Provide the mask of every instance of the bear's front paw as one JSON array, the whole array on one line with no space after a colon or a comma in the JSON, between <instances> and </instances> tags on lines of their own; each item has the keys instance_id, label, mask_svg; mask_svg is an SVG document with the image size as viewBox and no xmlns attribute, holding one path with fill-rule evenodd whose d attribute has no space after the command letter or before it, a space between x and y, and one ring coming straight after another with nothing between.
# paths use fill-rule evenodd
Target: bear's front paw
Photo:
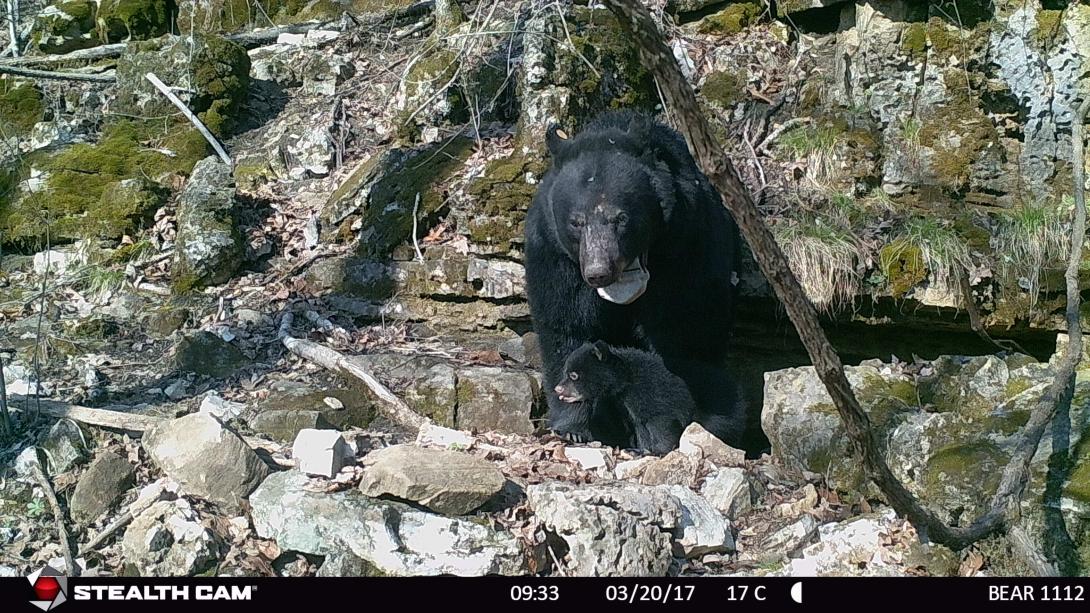
<instances>
[{"instance_id":1,"label":"bear's front paw","mask_svg":"<svg viewBox=\"0 0 1090 613\"><path fill-rule=\"evenodd\" d=\"M589 431L554 431L555 434L565 440L572 443L581 444L589 443L595 440Z\"/></svg>"}]
</instances>

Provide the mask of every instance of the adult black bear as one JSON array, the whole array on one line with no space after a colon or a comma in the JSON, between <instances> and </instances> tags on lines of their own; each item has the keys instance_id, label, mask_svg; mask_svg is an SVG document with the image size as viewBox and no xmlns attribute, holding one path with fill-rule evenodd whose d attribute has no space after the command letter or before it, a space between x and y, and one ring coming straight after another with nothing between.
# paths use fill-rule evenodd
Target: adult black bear
<instances>
[{"instance_id":1,"label":"adult black bear","mask_svg":"<svg viewBox=\"0 0 1090 613\"><path fill-rule=\"evenodd\" d=\"M549 427L576 440L603 440L604 424L619 414L616 407L561 402L555 392L565 358L586 341L603 340L614 346L647 349L661 356L667 368L685 379L705 419L700 423L731 444L738 444L733 428L723 427L731 418L707 419L715 415L735 415L735 400L719 406L714 392L722 387L717 373L727 351L734 300L732 279L738 246L737 231L719 196L696 165L680 135L643 114L613 111L597 118L572 139L566 139L553 127L546 138L553 165L543 178L530 209L526 226L526 263L527 287L534 327L540 339L549 409Z\"/></svg>"},{"instance_id":2,"label":"adult black bear","mask_svg":"<svg viewBox=\"0 0 1090 613\"><path fill-rule=\"evenodd\" d=\"M667 369L659 355L637 349L611 347L603 341L582 344L565 359L561 379L554 389L559 399L566 403L585 402L601 406L606 403L621 409L620 415L609 415L603 427L604 443L621 447L635 447L656 454L665 454L677 447L683 431L694 419L696 404L685 382Z\"/></svg>"}]
</instances>

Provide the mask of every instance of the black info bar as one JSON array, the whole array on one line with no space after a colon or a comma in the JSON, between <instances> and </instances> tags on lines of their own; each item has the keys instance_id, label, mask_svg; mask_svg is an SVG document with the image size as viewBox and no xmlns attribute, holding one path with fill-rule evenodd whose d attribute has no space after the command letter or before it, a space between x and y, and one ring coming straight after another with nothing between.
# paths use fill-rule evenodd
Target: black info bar
<instances>
[{"instance_id":1,"label":"black info bar","mask_svg":"<svg viewBox=\"0 0 1090 613\"><path fill-rule=\"evenodd\" d=\"M593 607L593 611L643 608L709 610L786 610L798 607L876 607L926 605L984 605L1007 609L1060 608L1087 610L1090 593L1090 578L745 578L727 577L617 578L458 577L262 578L69 578L37 588L29 578L0 578L0 601L4 612L28 611L171 610L204 612L212 610L297 611L304 613L322 611L384 609L391 607L437 607L461 609L504 605L511 610L526 608Z\"/></svg>"}]
</instances>

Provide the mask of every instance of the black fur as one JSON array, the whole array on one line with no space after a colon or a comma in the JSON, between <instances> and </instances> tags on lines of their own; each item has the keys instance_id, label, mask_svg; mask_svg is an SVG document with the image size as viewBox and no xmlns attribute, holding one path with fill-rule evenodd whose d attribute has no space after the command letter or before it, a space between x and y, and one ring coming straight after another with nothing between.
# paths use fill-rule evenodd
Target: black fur
<instances>
[{"instance_id":1,"label":"black fur","mask_svg":"<svg viewBox=\"0 0 1090 613\"><path fill-rule=\"evenodd\" d=\"M709 372L720 372L726 354L732 322L734 291L731 279L737 258L738 232L716 192L694 162L683 139L674 131L637 112L612 112L599 117L572 138L563 138L552 128L546 138L553 161L536 194L526 224L527 288L535 330L540 336L551 428L578 440L624 438L623 429L608 423L620 410L560 402L552 388L560 381L564 359L584 342L602 340L615 347L633 347L660 355L667 368L683 378L698 401L698 420L726 442L737 445L736 402L714 398L720 376L707 377ZM589 227L595 228L596 263L606 262L613 272L645 253L650 279L646 293L627 306L600 299L586 274L584 238Z\"/></svg>"},{"instance_id":2,"label":"black fur","mask_svg":"<svg viewBox=\"0 0 1090 613\"><path fill-rule=\"evenodd\" d=\"M602 341L584 344L569 355L563 367L563 377L554 390L564 402L583 402L602 411L621 409L617 414L605 415L611 445L645 450L655 454L665 454L677 447L682 432L693 420L696 408L693 398L683 380L666 369L660 357L650 352L628 348L613 348Z\"/></svg>"}]
</instances>

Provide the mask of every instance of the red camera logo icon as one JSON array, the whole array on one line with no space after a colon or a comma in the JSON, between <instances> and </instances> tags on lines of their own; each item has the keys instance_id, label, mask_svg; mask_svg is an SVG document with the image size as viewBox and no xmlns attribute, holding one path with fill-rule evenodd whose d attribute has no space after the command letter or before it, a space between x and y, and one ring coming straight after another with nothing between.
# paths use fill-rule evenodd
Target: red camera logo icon
<instances>
[{"instance_id":1,"label":"red camera logo icon","mask_svg":"<svg viewBox=\"0 0 1090 613\"><path fill-rule=\"evenodd\" d=\"M37 599L29 602L44 611L50 611L67 600L67 577L48 565L26 577L35 591Z\"/></svg>"}]
</instances>

